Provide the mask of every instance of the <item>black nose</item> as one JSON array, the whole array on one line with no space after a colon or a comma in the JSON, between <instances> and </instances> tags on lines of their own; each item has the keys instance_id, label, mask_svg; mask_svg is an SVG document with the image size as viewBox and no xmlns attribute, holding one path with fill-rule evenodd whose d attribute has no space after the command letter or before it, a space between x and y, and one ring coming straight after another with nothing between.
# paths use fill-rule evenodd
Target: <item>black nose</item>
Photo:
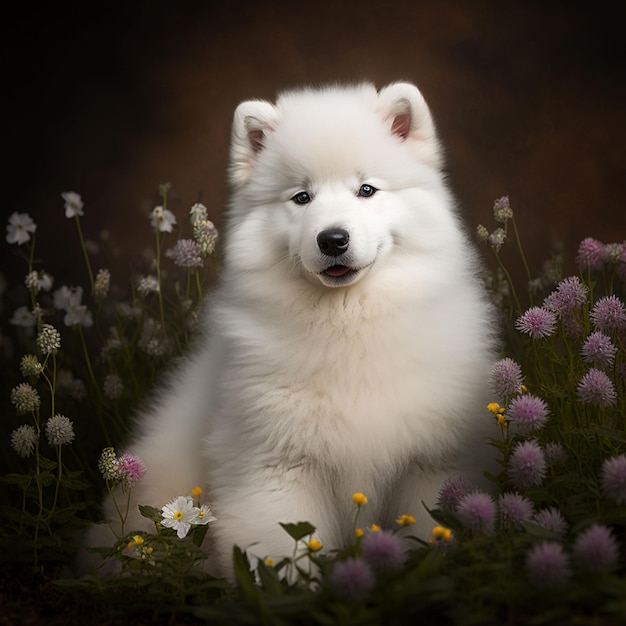
<instances>
[{"instance_id":1,"label":"black nose","mask_svg":"<svg viewBox=\"0 0 626 626\"><path fill-rule=\"evenodd\" d=\"M347 230L336 228L338 229L329 229L320 232L317 237L317 243L321 252L327 255L336 257L342 254L348 249L349 243L349 234Z\"/></svg>"}]
</instances>

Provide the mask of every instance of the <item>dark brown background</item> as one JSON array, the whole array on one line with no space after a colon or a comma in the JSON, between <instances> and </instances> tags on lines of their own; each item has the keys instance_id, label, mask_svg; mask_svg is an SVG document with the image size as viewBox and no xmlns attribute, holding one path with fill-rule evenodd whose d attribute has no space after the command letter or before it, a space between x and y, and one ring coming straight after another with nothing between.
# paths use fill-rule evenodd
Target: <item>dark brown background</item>
<instances>
[{"instance_id":1,"label":"dark brown background","mask_svg":"<svg viewBox=\"0 0 626 626\"><path fill-rule=\"evenodd\" d=\"M429 101L447 149L450 179L472 230L479 221L490 224L493 199L507 193L536 267L554 244L566 244L572 255L580 239L589 234L607 242L624 240L626 229L624 204L625 144L624 24L619 3L586 3L582 9L569 2L480 2L456 0L345 0L300 2L224 0L219 2L91 2L80 5L50 3L47 9L24 7L4 28L5 104L5 152L3 213L28 211L38 224L38 250L61 283L82 283L86 277L79 258L68 251L76 246L74 225L65 219L60 193L69 189L81 193L86 204L83 229L94 240L106 226L122 251L121 269L152 237L146 217L154 203L158 183L172 182L172 209L183 221L190 205L201 198L218 224L226 196L225 171L231 113L240 100L257 97L270 99L281 89L305 83L368 79L380 86L399 78L416 82ZM1 260L6 273L24 266L4 245Z\"/></svg>"}]
</instances>

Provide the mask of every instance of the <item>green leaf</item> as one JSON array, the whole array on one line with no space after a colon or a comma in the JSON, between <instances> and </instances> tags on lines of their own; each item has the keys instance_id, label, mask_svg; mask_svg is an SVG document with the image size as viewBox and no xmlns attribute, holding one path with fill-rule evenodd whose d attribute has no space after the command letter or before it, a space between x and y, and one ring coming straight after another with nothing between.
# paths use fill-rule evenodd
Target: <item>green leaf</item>
<instances>
[{"instance_id":1,"label":"green leaf","mask_svg":"<svg viewBox=\"0 0 626 626\"><path fill-rule=\"evenodd\" d=\"M597 434L619 442L626 443L626 435L622 432L618 431L614 429L607 428L594 423L592 423L591 427Z\"/></svg>"},{"instance_id":2,"label":"green leaf","mask_svg":"<svg viewBox=\"0 0 626 626\"><path fill-rule=\"evenodd\" d=\"M197 525L192 527L188 535L188 536L196 546L200 547L203 542L208 530L208 523L203 525Z\"/></svg>"},{"instance_id":3,"label":"green leaf","mask_svg":"<svg viewBox=\"0 0 626 626\"><path fill-rule=\"evenodd\" d=\"M56 476L52 473L47 471L45 471L40 474L40 480L42 485L46 487L50 485L56 480Z\"/></svg>"},{"instance_id":4,"label":"green leaf","mask_svg":"<svg viewBox=\"0 0 626 626\"><path fill-rule=\"evenodd\" d=\"M48 459L45 457L40 456L39 462L40 464L40 468L43 470L47 470L52 471L56 469L57 467L57 463Z\"/></svg>"},{"instance_id":5,"label":"green leaf","mask_svg":"<svg viewBox=\"0 0 626 626\"><path fill-rule=\"evenodd\" d=\"M313 534L316 530L314 526L307 522L299 522L298 524L288 523L280 523L280 525L294 540L298 541L304 538Z\"/></svg>"},{"instance_id":6,"label":"green leaf","mask_svg":"<svg viewBox=\"0 0 626 626\"><path fill-rule=\"evenodd\" d=\"M30 513L26 512L22 513L22 511L16 508L5 505L0 505L0 516L17 523L20 523L24 521L33 524L36 522L36 518L33 517Z\"/></svg>"},{"instance_id":7,"label":"green leaf","mask_svg":"<svg viewBox=\"0 0 626 626\"><path fill-rule=\"evenodd\" d=\"M83 472L79 470L74 471L64 471L62 476L61 483L66 488L78 491L86 489L92 486L89 483L84 481L82 477L83 476Z\"/></svg>"},{"instance_id":8,"label":"green leaf","mask_svg":"<svg viewBox=\"0 0 626 626\"><path fill-rule=\"evenodd\" d=\"M235 577L238 585L243 594L247 596L251 599L255 599L258 594L258 590L255 585L255 580L254 575L251 570L250 564L246 553L239 548L236 544L233 548L233 564Z\"/></svg>"},{"instance_id":9,"label":"green leaf","mask_svg":"<svg viewBox=\"0 0 626 626\"><path fill-rule=\"evenodd\" d=\"M8 484L18 485L25 489L28 486L32 479L29 475L10 473L12 474L7 474L1 477L1 482Z\"/></svg>"},{"instance_id":10,"label":"green leaf","mask_svg":"<svg viewBox=\"0 0 626 626\"><path fill-rule=\"evenodd\" d=\"M163 520L163 515L161 510L151 506L147 505L139 505L138 507L140 512L142 516L156 523L161 523Z\"/></svg>"},{"instance_id":11,"label":"green leaf","mask_svg":"<svg viewBox=\"0 0 626 626\"><path fill-rule=\"evenodd\" d=\"M280 581L276 567L271 567L260 561L258 562L257 571L261 585L264 591L272 595L280 595L284 593L284 588Z\"/></svg>"}]
</instances>

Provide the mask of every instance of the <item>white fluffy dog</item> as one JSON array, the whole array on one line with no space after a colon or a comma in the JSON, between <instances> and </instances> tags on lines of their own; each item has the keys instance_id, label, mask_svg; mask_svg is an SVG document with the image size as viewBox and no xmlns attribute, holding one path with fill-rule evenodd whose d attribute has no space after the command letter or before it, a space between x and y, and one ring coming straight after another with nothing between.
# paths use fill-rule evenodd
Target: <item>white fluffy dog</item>
<instances>
[{"instance_id":1,"label":"white fluffy dog","mask_svg":"<svg viewBox=\"0 0 626 626\"><path fill-rule=\"evenodd\" d=\"M148 473L132 492L133 506L127 529L155 528L137 512L137 503L158 506L200 484L217 519L211 526L207 543L211 572L230 576L233 543L259 558L290 555L294 544L278 522L310 521L326 549L341 547L352 534L352 493L361 491L369 498L359 522L392 526L399 514L412 514L418 521L410 532L428 537L433 524L421 502L432 505L443 479L483 460L487 452L487 387L493 354L493 317L477 277L477 260L457 217L454 202L444 182L441 150L429 109L416 86L396 82L379 91L369 84L285 92L274 104L264 101L245 101L236 110L233 123L230 174L233 195L228 209L223 268L219 286L210 298L205 337L141 419L129 452L144 460ZM111 530L105 525L90 530L88 545L112 544ZM110 520L116 517L109 501L104 507Z\"/></svg>"}]
</instances>

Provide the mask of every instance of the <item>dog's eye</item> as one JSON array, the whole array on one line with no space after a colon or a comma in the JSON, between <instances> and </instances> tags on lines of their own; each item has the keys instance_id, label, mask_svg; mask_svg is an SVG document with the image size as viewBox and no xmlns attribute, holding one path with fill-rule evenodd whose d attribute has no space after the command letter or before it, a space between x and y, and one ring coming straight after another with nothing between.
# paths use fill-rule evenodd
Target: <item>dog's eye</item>
<instances>
[{"instance_id":1,"label":"dog's eye","mask_svg":"<svg viewBox=\"0 0 626 626\"><path fill-rule=\"evenodd\" d=\"M374 195L378 189L369 184L362 184L358 192L358 197L370 197Z\"/></svg>"},{"instance_id":2,"label":"dog's eye","mask_svg":"<svg viewBox=\"0 0 626 626\"><path fill-rule=\"evenodd\" d=\"M308 192L302 191L294 195L291 199L292 200L297 204L302 205L309 203L311 201L311 197Z\"/></svg>"}]
</instances>

